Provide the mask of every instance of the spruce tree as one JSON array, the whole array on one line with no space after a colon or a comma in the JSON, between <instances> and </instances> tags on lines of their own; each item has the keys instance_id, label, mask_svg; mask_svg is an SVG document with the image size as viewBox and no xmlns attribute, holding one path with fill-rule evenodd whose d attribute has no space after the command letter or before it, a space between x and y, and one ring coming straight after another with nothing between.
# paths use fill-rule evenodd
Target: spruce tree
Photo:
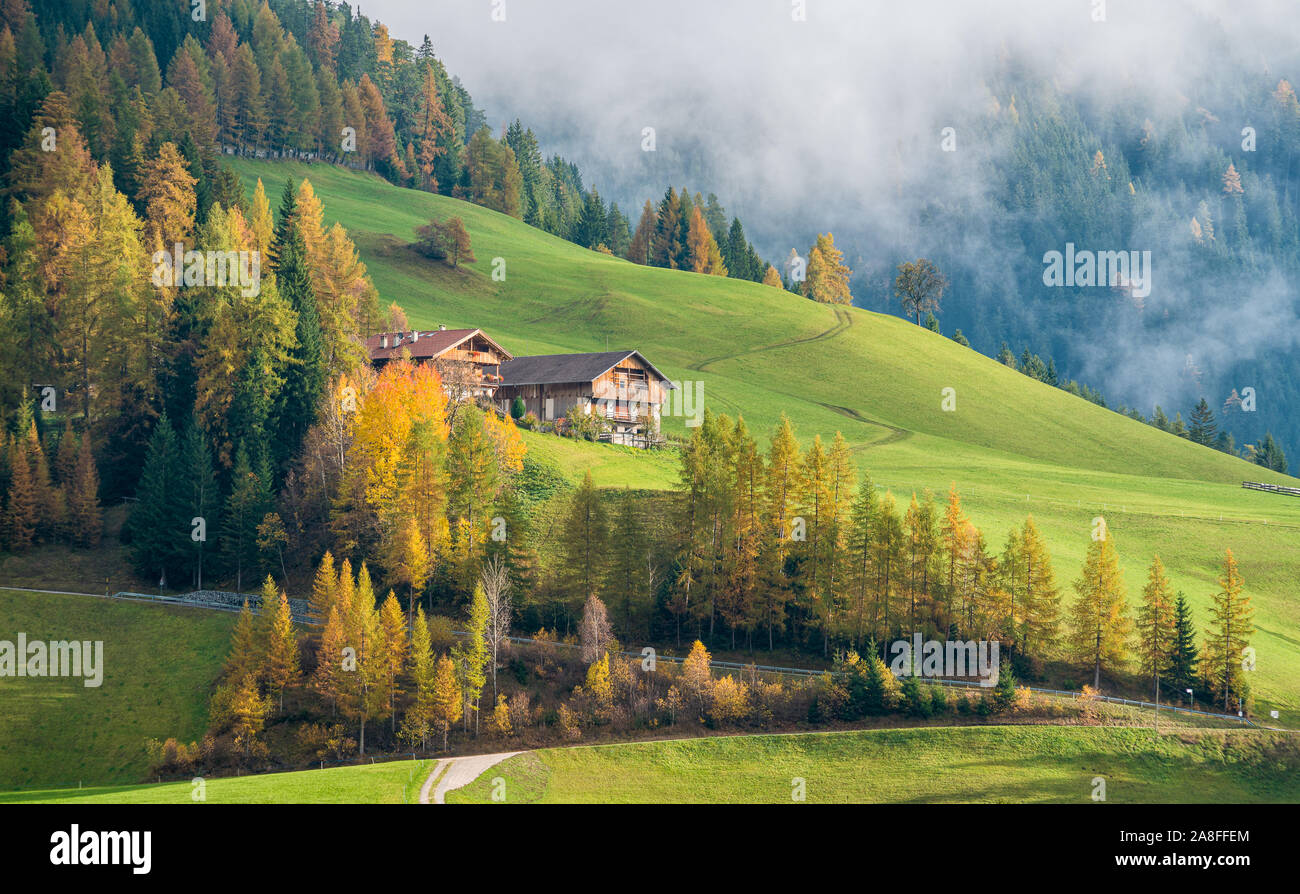
<instances>
[{"instance_id":1,"label":"spruce tree","mask_svg":"<svg viewBox=\"0 0 1300 894\"><path fill-rule=\"evenodd\" d=\"M71 479L66 485L69 526L74 542L81 546L92 547L99 544L103 530L102 510L98 498L99 477L91 449L90 437L88 433L81 439Z\"/></svg>"},{"instance_id":2,"label":"spruce tree","mask_svg":"<svg viewBox=\"0 0 1300 894\"><path fill-rule=\"evenodd\" d=\"M159 420L149 441L144 463L136 494L136 502L129 521L132 553L135 566L142 573L159 573L159 587L167 588L168 572L184 566L190 528L184 500L185 486L176 434L165 414Z\"/></svg>"},{"instance_id":3,"label":"spruce tree","mask_svg":"<svg viewBox=\"0 0 1300 894\"><path fill-rule=\"evenodd\" d=\"M255 469L243 442L237 447L234 467L232 471L230 491L227 497L220 525L222 556L228 572L234 573L236 589L242 591L243 581L255 575L258 562L257 529L269 507L268 489Z\"/></svg>"},{"instance_id":4,"label":"spruce tree","mask_svg":"<svg viewBox=\"0 0 1300 894\"><path fill-rule=\"evenodd\" d=\"M1160 557L1156 555L1153 559L1149 572L1149 579L1142 592L1142 605L1139 612L1138 631L1141 648L1140 656L1142 671L1152 677L1153 692L1158 685L1160 672L1170 663L1171 652L1175 645L1175 621L1174 608L1169 599L1170 584Z\"/></svg>"},{"instance_id":5,"label":"spruce tree","mask_svg":"<svg viewBox=\"0 0 1300 894\"><path fill-rule=\"evenodd\" d=\"M185 431L182 441L180 462L186 486L186 523L190 530L187 546L197 588L203 589L202 571L205 552L212 550L210 544L218 530L217 507L220 501L220 495L213 469L212 454L203 432L191 421ZM202 519L202 538L196 539L194 519Z\"/></svg>"},{"instance_id":6,"label":"spruce tree","mask_svg":"<svg viewBox=\"0 0 1300 894\"><path fill-rule=\"evenodd\" d=\"M996 712L1003 712L1009 709L1014 705L1016 697L1016 680L1010 665L1001 665L998 670L998 679L994 687L993 696L993 701Z\"/></svg>"},{"instance_id":7,"label":"spruce tree","mask_svg":"<svg viewBox=\"0 0 1300 894\"><path fill-rule=\"evenodd\" d=\"M1177 595L1174 603L1173 620L1173 630L1167 664L1164 673L1164 681L1168 689L1181 696L1189 688L1195 688L1198 668L1198 648L1196 642L1196 632L1189 603L1181 590Z\"/></svg>"},{"instance_id":8,"label":"spruce tree","mask_svg":"<svg viewBox=\"0 0 1300 894\"><path fill-rule=\"evenodd\" d=\"M25 551L35 539L37 520L37 508L35 491L32 484L30 463L27 455L25 438L16 438L11 441L9 454L10 460L10 477L8 497L5 515L5 535L8 548L16 552Z\"/></svg>"},{"instance_id":9,"label":"spruce tree","mask_svg":"<svg viewBox=\"0 0 1300 894\"><path fill-rule=\"evenodd\" d=\"M1203 396L1191 413L1192 424L1189 433L1190 439L1196 443L1206 446L1212 446L1215 440L1217 431L1214 415L1205 398Z\"/></svg>"},{"instance_id":10,"label":"spruce tree","mask_svg":"<svg viewBox=\"0 0 1300 894\"><path fill-rule=\"evenodd\" d=\"M292 225L280 247L276 275L280 295L296 312L296 342L291 352L278 399L277 418L270 430L275 435L275 468L282 474L296 455L308 431L317 419L321 396L324 391L327 376L320 320L304 242L299 228Z\"/></svg>"}]
</instances>

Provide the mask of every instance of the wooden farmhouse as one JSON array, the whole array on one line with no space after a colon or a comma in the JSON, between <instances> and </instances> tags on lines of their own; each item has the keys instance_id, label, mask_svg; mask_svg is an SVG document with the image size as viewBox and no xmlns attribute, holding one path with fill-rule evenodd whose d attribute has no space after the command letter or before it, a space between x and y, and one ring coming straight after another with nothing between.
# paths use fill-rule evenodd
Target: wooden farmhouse
<instances>
[{"instance_id":1,"label":"wooden farmhouse","mask_svg":"<svg viewBox=\"0 0 1300 894\"><path fill-rule=\"evenodd\" d=\"M636 350L609 352L514 357L501 365L501 382L497 392L497 402L507 413L516 397L522 399L527 410L543 421L552 421L568 415L575 408L585 414L599 414L610 426L609 441L644 447L658 434L661 409L673 384Z\"/></svg>"},{"instance_id":2,"label":"wooden farmhouse","mask_svg":"<svg viewBox=\"0 0 1300 894\"><path fill-rule=\"evenodd\" d=\"M375 369L382 369L387 363L405 357L415 363L435 363L448 391L493 401L501 379L501 365L513 358L511 354L478 329L448 329L440 327L433 331L387 332L371 336L365 341L370 360Z\"/></svg>"},{"instance_id":3,"label":"wooden farmhouse","mask_svg":"<svg viewBox=\"0 0 1300 894\"><path fill-rule=\"evenodd\" d=\"M674 385L636 350L515 357L479 329L439 329L432 331L385 332L368 337L366 345L372 365L377 369L404 357L414 363L435 363L448 394L490 401L501 413L509 413L516 397L523 401L527 412L549 423L570 415L575 408L583 414L596 414L607 420L610 442L645 447L658 436L661 408Z\"/></svg>"}]
</instances>

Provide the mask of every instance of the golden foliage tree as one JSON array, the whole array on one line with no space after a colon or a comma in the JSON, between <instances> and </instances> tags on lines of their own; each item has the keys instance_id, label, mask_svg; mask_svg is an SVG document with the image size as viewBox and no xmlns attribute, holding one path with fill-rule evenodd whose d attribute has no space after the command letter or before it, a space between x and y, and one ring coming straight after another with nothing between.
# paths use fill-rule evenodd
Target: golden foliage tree
<instances>
[{"instance_id":1,"label":"golden foliage tree","mask_svg":"<svg viewBox=\"0 0 1300 894\"><path fill-rule=\"evenodd\" d=\"M1244 582L1238 570L1237 561L1229 548L1225 553L1218 582L1220 589L1214 596L1211 611L1212 626L1207 630L1205 647L1203 651L1202 664L1208 684L1220 695L1225 710L1231 710L1233 696L1243 699L1246 689L1244 673L1247 666L1251 666L1246 653L1254 632L1254 612L1249 595L1244 592Z\"/></svg>"},{"instance_id":2,"label":"golden foliage tree","mask_svg":"<svg viewBox=\"0 0 1300 894\"><path fill-rule=\"evenodd\" d=\"M1080 665L1091 666L1094 673L1094 688L1100 688L1102 665L1113 671L1124 663L1126 642L1131 626L1127 613L1126 591L1112 538L1108 534L1094 540L1088 550L1081 576L1074 584L1077 596L1072 608L1072 626L1070 644L1073 656Z\"/></svg>"}]
</instances>

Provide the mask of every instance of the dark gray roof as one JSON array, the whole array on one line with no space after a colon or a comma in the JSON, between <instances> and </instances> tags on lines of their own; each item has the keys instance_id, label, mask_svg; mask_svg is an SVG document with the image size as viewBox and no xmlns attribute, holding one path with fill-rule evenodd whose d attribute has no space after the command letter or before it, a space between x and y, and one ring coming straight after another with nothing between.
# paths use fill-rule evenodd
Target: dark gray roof
<instances>
[{"instance_id":1,"label":"dark gray roof","mask_svg":"<svg viewBox=\"0 0 1300 894\"><path fill-rule=\"evenodd\" d=\"M582 382L589 383L634 354L662 381L668 382L667 378L637 351L633 350L607 352L525 356L501 363L500 372L503 386L518 385L555 384Z\"/></svg>"}]
</instances>

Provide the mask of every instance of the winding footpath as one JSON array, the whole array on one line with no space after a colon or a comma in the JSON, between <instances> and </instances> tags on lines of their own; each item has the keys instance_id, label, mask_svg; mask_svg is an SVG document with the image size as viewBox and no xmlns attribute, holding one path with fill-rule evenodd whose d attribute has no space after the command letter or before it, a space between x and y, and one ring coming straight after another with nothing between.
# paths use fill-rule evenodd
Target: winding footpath
<instances>
[{"instance_id":1,"label":"winding footpath","mask_svg":"<svg viewBox=\"0 0 1300 894\"><path fill-rule=\"evenodd\" d=\"M419 803L424 804L432 803L444 805L446 792L466 786L495 765L522 752L515 751L491 754L439 759L422 786L419 796Z\"/></svg>"}]
</instances>

